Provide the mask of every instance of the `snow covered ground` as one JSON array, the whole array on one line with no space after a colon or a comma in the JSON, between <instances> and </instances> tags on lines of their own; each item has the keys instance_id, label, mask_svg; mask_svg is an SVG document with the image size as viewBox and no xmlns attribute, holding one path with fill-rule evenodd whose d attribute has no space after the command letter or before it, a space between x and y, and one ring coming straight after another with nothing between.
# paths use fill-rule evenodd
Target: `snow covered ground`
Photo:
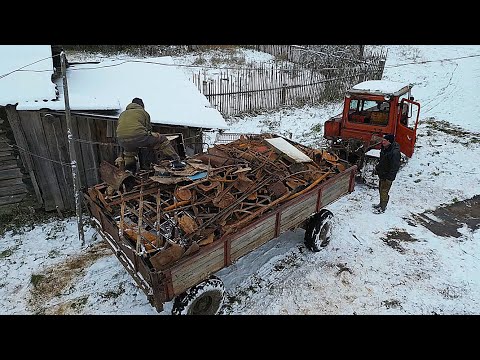
<instances>
[{"instance_id":1,"label":"snow covered ground","mask_svg":"<svg viewBox=\"0 0 480 360\"><path fill-rule=\"evenodd\" d=\"M414 83L413 94L422 107L415 154L400 170L391 190L389 207L384 214L373 214L370 206L378 201L378 190L357 184L353 192L327 207L336 215L330 246L320 252L312 254L303 244L303 229L287 233L271 241L217 273L225 285L228 294L221 314L480 314L480 204L480 168L476 159L480 158L480 117L477 110L480 91L480 46L462 46L446 45L410 46L389 46L384 79ZM31 229L6 233L0 240L0 314L158 314L117 259L92 228L86 226L86 248L80 246L75 218L43 223ZM326 106L284 110L257 116L229 120L229 132L259 132L266 131L292 135L293 140L314 146L321 143L321 133L315 132L315 126L341 111L341 103ZM172 303L167 303L161 315L169 315ZM177 63L187 63L188 59L182 58ZM256 53L248 53L249 58L255 58ZM446 221L445 214L453 214ZM261 54L263 61L269 57Z\"/></svg>"}]
</instances>

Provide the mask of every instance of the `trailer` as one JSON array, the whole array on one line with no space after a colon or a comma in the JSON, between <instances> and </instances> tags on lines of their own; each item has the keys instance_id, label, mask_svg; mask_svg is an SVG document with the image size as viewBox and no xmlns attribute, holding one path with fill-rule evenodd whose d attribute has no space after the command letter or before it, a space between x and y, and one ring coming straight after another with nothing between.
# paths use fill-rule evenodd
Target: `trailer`
<instances>
[{"instance_id":1,"label":"trailer","mask_svg":"<svg viewBox=\"0 0 480 360\"><path fill-rule=\"evenodd\" d=\"M212 164L222 159L218 149L209 153L208 160L200 154L198 159L187 162L198 171L193 175L165 176L165 167L156 166L154 170L141 172L137 174L118 173L114 181L106 181L84 191L84 198L94 226L158 312L163 311L165 303L173 300L172 314L217 314L222 306L225 290L221 280L213 275L221 269L229 266L243 256L292 229L305 228L305 246L315 252L322 250L330 241L333 214L325 207L354 190L356 168L324 151L312 150L284 138L272 135L264 137L248 150L246 139L241 140L241 155L229 165ZM116 170L107 164L102 164L105 180ZM210 189L219 177L224 180L214 192ZM224 168L229 168L227 176L217 177ZM239 152L223 147L223 151L230 151L230 157ZM291 171L282 177L280 169ZM267 169L266 163L277 170ZM194 189L199 193L191 197ZM204 196L200 196L203 190L207 191ZM256 160L262 165L254 166ZM250 156L253 150L257 156ZM302 178L307 173L310 177Z\"/></svg>"}]
</instances>

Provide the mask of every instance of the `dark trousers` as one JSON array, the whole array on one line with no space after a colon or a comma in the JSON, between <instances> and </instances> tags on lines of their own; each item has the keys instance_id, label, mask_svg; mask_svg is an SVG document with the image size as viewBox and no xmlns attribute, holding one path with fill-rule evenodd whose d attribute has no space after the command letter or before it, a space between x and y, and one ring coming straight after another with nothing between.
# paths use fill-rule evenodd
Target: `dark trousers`
<instances>
[{"instance_id":1,"label":"dark trousers","mask_svg":"<svg viewBox=\"0 0 480 360\"><path fill-rule=\"evenodd\" d=\"M138 153L139 148L148 148L148 160L153 163L157 162L157 160L166 158L170 160L180 160L179 156L176 152L168 139L162 134L158 134L158 136L152 135L145 135L129 138L117 138L118 142L125 152L134 153Z\"/></svg>"},{"instance_id":2,"label":"dark trousers","mask_svg":"<svg viewBox=\"0 0 480 360\"><path fill-rule=\"evenodd\" d=\"M384 211L389 201L389 192L393 182L391 180L383 179L379 179L379 184L380 202L380 206Z\"/></svg>"}]
</instances>

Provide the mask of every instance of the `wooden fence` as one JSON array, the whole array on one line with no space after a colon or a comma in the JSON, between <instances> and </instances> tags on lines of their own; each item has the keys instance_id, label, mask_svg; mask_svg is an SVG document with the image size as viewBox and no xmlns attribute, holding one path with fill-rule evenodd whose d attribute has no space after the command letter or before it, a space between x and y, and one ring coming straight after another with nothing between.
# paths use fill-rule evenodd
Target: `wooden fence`
<instances>
[{"instance_id":1,"label":"wooden fence","mask_svg":"<svg viewBox=\"0 0 480 360\"><path fill-rule=\"evenodd\" d=\"M341 99L345 92L354 85L362 81L368 80L381 79L384 67L384 58L378 57L371 61L359 63L319 69L315 68L305 68L294 63L278 62L271 65L258 65L254 68L222 71L213 79L204 73L200 72L193 75L192 80L197 86L200 92L204 94L212 105L226 117L239 114L274 109L284 106L299 106L307 104L314 104Z\"/></svg>"}]
</instances>

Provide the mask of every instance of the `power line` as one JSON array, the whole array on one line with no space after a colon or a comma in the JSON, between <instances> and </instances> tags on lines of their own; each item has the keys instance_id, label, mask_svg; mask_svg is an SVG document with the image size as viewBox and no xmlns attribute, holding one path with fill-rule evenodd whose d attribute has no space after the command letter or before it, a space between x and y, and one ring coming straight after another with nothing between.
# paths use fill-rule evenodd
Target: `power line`
<instances>
[{"instance_id":1,"label":"power line","mask_svg":"<svg viewBox=\"0 0 480 360\"><path fill-rule=\"evenodd\" d=\"M480 54L475 54L477 55L470 55L459 57L453 58L449 58L433 60L418 61L414 62L399 64L395 65L385 66L385 68L391 68L409 65L413 65L429 63L436 62L450 61L463 59L468 58L479 57L480 55Z\"/></svg>"},{"instance_id":2,"label":"power line","mask_svg":"<svg viewBox=\"0 0 480 360\"><path fill-rule=\"evenodd\" d=\"M28 64L10 72L2 75L0 75L0 79L1 79L24 68L32 65L45 60L49 59L53 59L53 57L58 56L60 55L54 55L36 61L32 63ZM34 70L29 70L32 71Z\"/></svg>"},{"instance_id":3,"label":"power line","mask_svg":"<svg viewBox=\"0 0 480 360\"><path fill-rule=\"evenodd\" d=\"M166 66L196 68L222 70L257 70L259 71L266 70L265 68L245 67L220 67L199 65L177 64L173 64L151 61L145 60L132 59L128 60L124 60L119 63L85 68L70 68L69 71L82 71L119 66L126 63L145 63L164 66ZM432 60L418 61L394 65L385 66L385 68L389 68L430 63L434 62L451 61L468 58L479 57L480 54L473 54L475 55L470 55L452 58L447 58ZM47 72L52 71L51 69L45 70L22 70L24 68L44 60L50 59L58 55L53 55L53 56L42 59L21 67L10 72L0 75L0 79L1 79L13 73L21 71L26 72ZM322 68L316 70L326 70L331 71L340 69L339 68L329 67L331 68ZM120 58L113 58L113 60L123 60ZM284 69L284 71L289 71L292 69ZM343 70L351 68L341 68ZM370 65L367 63L361 63L363 64Z\"/></svg>"}]
</instances>

